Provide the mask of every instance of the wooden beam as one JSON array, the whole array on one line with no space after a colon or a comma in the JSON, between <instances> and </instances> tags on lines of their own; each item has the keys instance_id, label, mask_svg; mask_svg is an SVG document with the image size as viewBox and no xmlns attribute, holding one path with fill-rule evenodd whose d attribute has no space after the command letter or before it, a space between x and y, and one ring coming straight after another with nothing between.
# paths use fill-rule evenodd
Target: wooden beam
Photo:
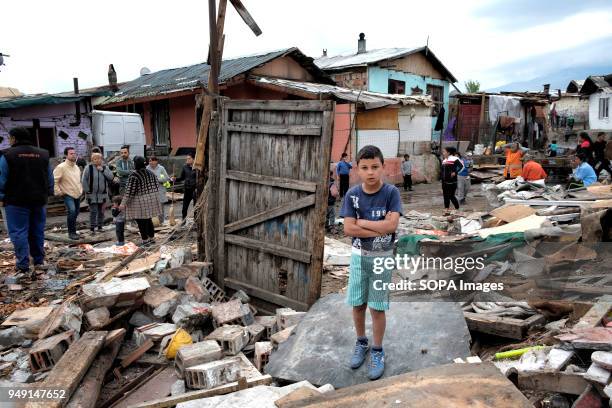
<instances>
[{"instance_id":1,"label":"wooden beam","mask_svg":"<svg viewBox=\"0 0 612 408\"><path fill-rule=\"evenodd\" d=\"M312 182L291 179L257 174L233 170L227 170L225 178L241 181L252 183L267 185L275 187L311 192L315 192L317 188L317 184Z\"/></svg>"},{"instance_id":2,"label":"wooden beam","mask_svg":"<svg viewBox=\"0 0 612 408\"><path fill-rule=\"evenodd\" d=\"M320 136L321 132L321 127L316 125L276 125L232 122L227 123L228 131L264 134L289 135L307 135Z\"/></svg>"},{"instance_id":3,"label":"wooden beam","mask_svg":"<svg viewBox=\"0 0 612 408\"><path fill-rule=\"evenodd\" d=\"M279 306L290 307L297 311L307 311L309 306L305 303L295 300L279 294L273 293L250 284L230 278L225 278L224 281L226 286L239 291L241 289L251 296L259 298Z\"/></svg>"},{"instance_id":4,"label":"wooden beam","mask_svg":"<svg viewBox=\"0 0 612 408\"><path fill-rule=\"evenodd\" d=\"M153 347L154 343L151 339L147 339L144 343L132 352L129 355L122 359L120 365L124 368L128 367L132 363L137 360L148 350Z\"/></svg>"},{"instance_id":5,"label":"wooden beam","mask_svg":"<svg viewBox=\"0 0 612 408\"><path fill-rule=\"evenodd\" d=\"M86 408L95 406L106 374L111 367L116 357L121 346L121 343L125 335L125 329L119 329L113 336L112 342L98 355L87 372L87 373L67 405L68 408ZM106 340L108 343L110 341L107 335Z\"/></svg>"},{"instance_id":6,"label":"wooden beam","mask_svg":"<svg viewBox=\"0 0 612 408\"><path fill-rule=\"evenodd\" d=\"M296 201L293 201L248 217L229 224L225 225L224 229L226 234L231 233L246 228L289 213L311 206L315 204L315 195L311 194Z\"/></svg>"},{"instance_id":7,"label":"wooden beam","mask_svg":"<svg viewBox=\"0 0 612 408\"><path fill-rule=\"evenodd\" d=\"M163 408L175 406L179 403L199 399L220 395L223 395L238 391L241 389L238 381L236 381L208 390L199 390L151 401L145 402L141 404L131 406L130 408ZM246 387L249 388L259 385L268 385L272 383L272 377L269 375L262 375L264 376L246 380Z\"/></svg>"},{"instance_id":8,"label":"wooden beam","mask_svg":"<svg viewBox=\"0 0 612 408\"><path fill-rule=\"evenodd\" d=\"M322 132L321 141L321 159L319 162L319 168L317 172L320 176L314 212L314 238L311 251L312 253L311 273L308 291L308 304L312 306L320 296L323 266L325 231L325 224L329 184L329 164L331 161L331 151L335 104L332 103L330 109L323 111Z\"/></svg>"},{"instance_id":9,"label":"wooden beam","mask_svg":"<svg viewBox=\"0 0 612 408\"><path fill-rule=\"evenodd\" d=\"M245 7L240 0L230 0L232 4L240 16L243 20L251 29L256 36L263 34L261 30L253 18Z\"/></svg>"},{"instance_id":10,"label":"wooden beam","mask_svg":"<svg viewBox=\"0 0 612 408\"><path fill-rule=\"evenodd\" d=\"M36 402L30 402L25 406L29 408L49 408L64 407L68 402L94 360L96 356L103 346L107 335L107 331L91 331L84 333L82 337L73 343L50 372L46 379L41 383L40 388L66 390L66 399Z\"/></svg>"},{"instance_id":11,"label":"wooden beam","mask_svg":"<svg viewBox=\"0 0 612 408\"><path fill-rule=\"evenodd\" d=\"M553 392L557 392L566 394L579 395L583 392L588 385L588 381L583 378L583 374L559 372L560 371L543 371L541 372L535 372L519 373L518 380L518 384L521 389L525 388L532 390Z\"/></svg>"},{"instance_id":12,"label":"wooden beam","mask_svg":"<svg viewBox=\"0 0 612 408\"><path fill-rule=\"evenodd\" d=\"M310 263L311 259L311 254L307 252L259 240L236 235L230 234L225 234L225 241L231 244L265 252L282 257L289 258L304 263Z\"/></svg>"},{"instance_id":13,"label":"wooden beam","mask_svg":"<svg viewBox=\"0 0 612 408\"><path fill-rule=\"evenodd\" d=\"M318 101L320 100L298 101L284 100L280 101L256 100L257 101L247 100L227 100L226 105L228 110L275 110L298 111L316 111L333 110L333 101L328 100Z\"/></svg>"}]
</instances>

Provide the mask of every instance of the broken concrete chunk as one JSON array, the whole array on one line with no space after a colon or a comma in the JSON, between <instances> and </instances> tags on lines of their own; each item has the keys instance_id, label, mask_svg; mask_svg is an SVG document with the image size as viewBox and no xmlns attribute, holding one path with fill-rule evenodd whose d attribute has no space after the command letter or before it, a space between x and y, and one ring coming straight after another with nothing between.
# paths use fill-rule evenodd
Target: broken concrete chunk
<instances>
[{"instance_id":1,"label":"broken concrete chunk","mask_svg":"<svg viewBox=\"0 0 612 408\"><path fill-rule=\"evenodd\" d=\"M170 267L173 268L179 267L184 264L190 264L192 260L191 246L186 247L178 248L172 250L170 254Z\"/></svg>"},{"instance_id":2,"label":"broken concrete chunk","mask_svg":"<svg viewBox=\"0 0 612 408\"><path fill-rule=\"evenodd\" d=\"M138 299L142 298L145 292L150 286L146 278L123 279L112 279L111 281L103 283L94 283L83 285L82 290L81 305L86 311L100 307L124 307L134 305Z\"/></svg>"},{"instance_id":3,"label":"broken concrete chunk","mask_svg":"<svg viewBox=\"0 0 612 408\"><path fill-rule=\"evenodd\" d=\"M263 339L266 329L263 325L256 323L246 326L250 336L249 345L252 345L259 341Z\"/></svg>"},{"instance_id":4,"label":"broken concrete chunk","mask_svg":"<svg viewBox=\"0 0 612 408\"><path fill-rule=\"evenodd\" d=\"M466 358L466 362L469 363L482 363L481 359L477 356L469 356L467 357Z\"/></svg>"},{"instance_id":5,"label":"broken concrete chunk","mask_svg":"<svg viewBox=\"0 0 612 408\"><path fill-rule=\"evenodd\" d=\"M194 297L197 302L210 302L210 295L203 285L201 281L194 276L190 276L185 283L185 289L186 293Z\"/></svg>"},{"instance_id":6,"label":"broken concrete chunk","mask_svg":"<svg viewBox=\"0 0 612 408\"><path fill-rule=\"evenodd\" d=\"M264 337L268 339L275 333L278 331L277 321L276 316L255 316L255 323L260 324L265 327L266 331Z\"/></svg>"},{"instance_id":7,"label":"broken concrete chunk","mask_svg":"<svg viewBox=\"0 0 612 408\"><path fill-rule=\"evenodd\" d=\"M203 285L211 296L211 302L221 302L225 301L226 296L224 291L210 279L206 277L203 277L202 280Z\"/></svg>"},{"instance_id":8,"label":"broken concrete chunk","mask_svg":"<svg viewBox=\"0 0 612 408\"><path fill-rule=\"evenodd\" d=\"M172 321L176 324L182 327L201 327L211 318L211 307L208 303L204 303L190 302L192 303L178 305L172 317Z\"/></svg>"},{"instance_id":9,"label":"broken concrete chunk","mask_svg":"<svg viewBox=\"0 0 612 408\"><path fill-rule=\"evenodd\" d=\"M7 329L0 330L0 346L5 348L21 344L26 340L26 329L22 327L14 326Z\"/></svg>"},{"instance_id":10,"label":"broken concrete chunk","mask_svg":"<svg viewBox=\"0 0 612 408\"><path fill-rule=\"evenodd\" d=\"M171 395L174 396L184 394L186 391L185 381L183 380L177 380L171 387Z\"/></svg>"},{"instance_id":11,"label":"broken concrete chunk","mask_svg":"<svg viewBox=\"0 0 612 408\"><path fill-rule=\"evenodd\" d=\"M209 389L235 381L240 377L240 357L234 357L226 359L210 362L185 369L185 380L187 387L194 389Z\"/></svg>"},{"instance_id":12,"label":"broken concrete chunk","mask_svg":"<svg viewBox=\"0 0 612 408\"><path fill-rule=\"evenodd\" d=\"M42 307L32 307L25 309L14 311L0 326L15 326L24 328L26 332L26 336L32 338L32 337L36 338L41 329L54 309L53 306L46 306Z\"/></svg>"},{"instance_id":13,"label":"broken concrete chunk","mask_svg":"<svg viewBox=\"0 0 612 408\"><path fill-rule=\"evenodd\" d=\"M306 315L306 312L297 312L290 309L289 311L283 311L279 313L279 310L287 310L285 309L277 309L277 323L280 331L288 327L297 325L302 318Z\"/></svg>"},{"instance_id":14,"label":"broken concrete chunk","mask_svg":"<svg viewBox=\"0 0 612 408\"><path fill-rule=\"evenodd\" d=\"M160 273L158 280L161 285L171 287L175 287L181 290L185 289L185 282L190 277L200 278L203 271L201 263L196 263L196 265L189 264L164 270Z\"/></svg>"},{"instance_id":15,"label":"broken concrete chunk","mask_svg":"<svg viewBox=\"0 0 612 408\"><path fill-rule=\"evenodd\" d=\"M610 380L611 375L610 371L607 370L596 363L592 363L584 376L585 379L605 385L607 385Z\"/></svg>"},{"instance_id":16,"label":"broken concrete chunk","mask_svg":"<svg viewBox=\"0 0 612 408\"><path fill-rule=\"evenodd\" d=\"M593 353L592 352L591 358L592 362L596 363L600 366L608 370L612 370L612 353L610 352L597 351Z\"/></svg>"},{"instance_id":17,"label":"broken concrete chunk","mask_svg":"<svg viewBox=\"0 0 612 408\"><path fill-rule=\"evenodd\" d=\"M132 315L129 321L129 324L136 327L144 326L155 322L155 320L149 316L139 311L135 311Z\"/></svg>"},{"instance_id":18,"label":"broken concrete chunk","mask_svg":"<svg viewBox=\"0 0 612 408\"><path fill-rule=\"evenodd\" d=\"M225 324L240 324L246 326L254 323L253 315L248 304L243 304L238 298L224 303L216 304L212 304L212 315L214 322L217 326L221 326Z\"/></svg>"},{"instance_id":19,"label":"broken concrete chunk","mask_svg":"<svg viewBox=\"0 0 612 408\"><path fill-rule=\"evenodd\" d=\"M169 323L153 323L148 325L136 328L133 333L133 337L137 345L138 346L142 346L148 340L158 344L156 351L159 351L159 344L164 337L173 335L177 329L176 325Z\"/></svg>"},{"instance_id":20,"label":"broken concrete chunk","mask_svg":"<svg viewBox=\"0 0 612 408\"><path fill-rule=\"evenodd\" d=\"M34 377L32 373L28 371L19 369L14 371L10 379L10 381L17 383L31 383L34 381Z\"/></svg>"},{"instance_id":21,"label":"broken concrete chunk","mask_svg":"<svg viewBox=\"0 0 612 408\"><path fill-rule=\"evenodd\" d=\"M296 326L290 326L278 332L271 336L270 340L275 344L280 344L288 340L290 335L292 334Z\"/></svg>"},{"instance_id":22,"label":"broken concrete chunk","mask_svg":"<svg viewBox=\"0 0 612 408\"><path fill-rule=\"evenodd\" d=\"M226 354L231 355L235 355L241 351L249 342L249 335L248 331L245 327L234 325L230 325L226 326L223 326L216 329L205 338L208 340L216 340L221 346Z\"/></svg>"},{"instance_id":23,"label":"broken concrete chunk","mask_svg":"<svg viewBox=\"0 0 612 408\"><path fill-rule=\"evenodd\" d=\"M70 346L77 338L76 332L71 330L37 341L29 351L29 365L33 373L41 372L50 370L54 367Z\"/></svg>"},{"instance_id":24,"label":"broken concrete chunk","mask_svg":"<svg viewBox=\"0 0 612 408\"><path fill-rule=\"evenodd\" d=\"M94 330L102 327L107 324L110 320L110 313L107 307L101 307L99 308L93 309L85 313L85 317L88 329Z\"/></svg>"},{"instance_id":25,"label":"broken concrete chunk","mask_svg":"<svg viewBox=\"0 0 612 408\"><path fill-rule=\"evenodd\" d=\"M255 366L259 371L263 373L263 370L269 359L269 355L271 354L273 347L272 343L268 341L264 342L259 342L255 343L254 353L255 355Z\"/></svg>"},{"instance_id":26,"label":"broken concrete chunk","mask_svg":"<svg viewBox=\"0 0 612 408\"><path fill-rule=\"evenodd\" d=\"M232 295L231 299L239 299L242 303L246 304L250 303L250 298L247 293L240 289L241 290L238 290Z\"/></svg>"},{"instance_id":27,"label":"broken concrete chunk","mask_svg":"<svg viewBox=\"0 0 612 408\"><path fill-rule=\"evenodd\" d=\"M221 359L223 358L223 350L215 340L206 340L201 342L181 347L178 351L175 360L175 367L178 378L184 378L184 372L187 368Z\"/></svg>"},{"instance_id":28,"label":"broken concrete chunk","mask_svg":"<svg viewBox=\"0 0 612 408\"><path fill-rule=\"evenodd\" d=\"M552 348L547 357L547 361L544 369L550 369L558 371L562 370L567 364L574 354L573 351L564 350L559 348Z\"/></svg>"}]
</instances>

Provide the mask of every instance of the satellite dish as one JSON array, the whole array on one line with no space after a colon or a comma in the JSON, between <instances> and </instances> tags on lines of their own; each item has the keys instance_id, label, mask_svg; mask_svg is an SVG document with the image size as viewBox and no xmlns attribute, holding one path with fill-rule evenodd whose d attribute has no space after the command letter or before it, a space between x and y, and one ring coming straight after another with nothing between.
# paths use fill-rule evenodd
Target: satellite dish
<instances>
[{"instance_id":1,"label":"satellite dish","mask_svg":"<svg viewBox=\"0 0 612 408\"><path fill-rule=\"evenodd\" d=\"M4 60L3 55L4 54L0 53L0 66L4 65Z\"/></svg>"},{"instance_id":2,"label":"satellite dish","mask_svg":"<svg viewBox=\"0 0 612 408\"><path fill-rule=\"evenodd\" d=\"M142 67L140 70L140 76L144 76L152 73L150 69L146 67Z\"/></svg>"}]
</instances>

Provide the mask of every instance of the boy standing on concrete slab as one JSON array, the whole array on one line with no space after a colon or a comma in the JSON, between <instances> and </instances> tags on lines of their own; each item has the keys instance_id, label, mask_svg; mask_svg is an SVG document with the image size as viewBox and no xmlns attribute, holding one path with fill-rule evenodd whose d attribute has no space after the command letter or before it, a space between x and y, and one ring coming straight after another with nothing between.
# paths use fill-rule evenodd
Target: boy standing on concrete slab
<instances>
[{"instance_id":1,"label":"boy standing on concrete slab","mask_svg":"<svg viewBox=\"0 0 612 408\"><path fill-rule=\"evenodd\" d=\"M384 284L390 282L392 269L383 268L384 260L393 256L393 245L402 207L399 190L395 186L382 182L384 159L379 148L370 145L362 147L357 156L357 172L362 182L348 190L344 198L340 214L344 219L344 233L352 238L352 250L347 298L347 303L353 307L353 320L357 336L355 348L350 362L351 368L356 369L362 365L369 349L368 340L365 334L365 314L368 307L372 318L373 340L368 371L368 377L372 380L380 378L384 371L384 354L382 343L386 324L385 311L389 309L389 296L388 289Z\"/></svg>"}]
</instances>

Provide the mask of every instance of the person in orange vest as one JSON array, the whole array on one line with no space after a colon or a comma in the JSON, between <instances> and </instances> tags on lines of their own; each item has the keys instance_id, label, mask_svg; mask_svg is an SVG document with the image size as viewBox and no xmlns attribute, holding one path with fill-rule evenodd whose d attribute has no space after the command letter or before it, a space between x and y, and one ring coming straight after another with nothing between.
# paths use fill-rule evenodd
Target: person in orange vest
<instances>
[{"instance_id":1,"label":"person in orange vest","mask_svg":"<svg viewBox=\"0 0 612 408\"><path fill-rule=\"evenodd\" d=\"M534 161L532 156L529 154L525 154L523 157L524 164L522 170L521 177L526 181L532 181L545 179L547 176L547 174L540 164Z\"/></svg>"},{"instance_id":2,"label":"person in orange vest","mask_svg":"<svg viewBox=\"0 0 612 408\"><path fill-rule=\"evenodd\" d=\"M504 177L507 179L513 179L521 175L522 171L522 155L530 149L523 147L518 143L509 143L501 147L506 149L506 162L504 170Z\"/></svg>"}]
</instances>

